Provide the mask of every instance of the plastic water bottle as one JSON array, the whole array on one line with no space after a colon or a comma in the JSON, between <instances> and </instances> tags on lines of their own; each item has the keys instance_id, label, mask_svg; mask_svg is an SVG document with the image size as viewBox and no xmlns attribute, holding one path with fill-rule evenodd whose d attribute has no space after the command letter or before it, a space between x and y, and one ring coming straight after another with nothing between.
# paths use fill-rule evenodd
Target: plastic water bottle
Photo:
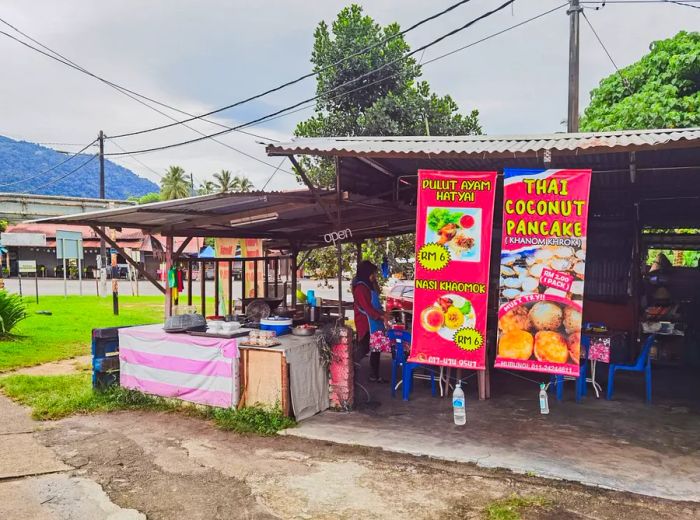
<instances>
[{"instance_id":1,"label":"plastic water bottle","mask_svg":"<svg viewBox=\"0 0 700 520\"><path fill-rule=\"evenodd\" d=\"M461 382L457 382L457 384L454 390L452 398L453 407L454 423L457 425L462 425L466 424L466 404L465 395L461 387Z\"/></svg>"},{"instance_id":2,"label":"plastic water bottle","mask_svg":"<svg viewBox=\"0 0 700 520\"><path fill-rule=\"evenodd\" d=\"M540 387L539 397L540 413L543 414L549 414L548 396L545 388L545 384L541 382Z\"/></svg>"}]
</instances>

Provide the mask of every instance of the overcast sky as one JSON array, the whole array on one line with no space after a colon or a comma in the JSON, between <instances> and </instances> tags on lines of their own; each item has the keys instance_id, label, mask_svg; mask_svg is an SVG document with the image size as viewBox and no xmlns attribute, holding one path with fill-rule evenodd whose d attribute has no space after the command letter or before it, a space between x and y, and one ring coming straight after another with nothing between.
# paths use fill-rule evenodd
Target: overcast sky
<instances>
[{"instance_id":1,"label":"overcast sky","mask_svg":"<svg viewBox=\"0 0 700 520\"><path fill-rule=\"evenodd\" d=\"M187 112L202 113L233 102L308 72L314 28L320 20L331 21L346 2L331 0L221 0L121 0L117 2L95 2L91 0L1 0L0 17L94 73ZM451 94L465 112L478 108L484 131L490 134L535 133L561 131L566 112L568 41L568 19L563 8L536 21L424 67L423 76L439 94ZM0 34L0 135L40 142L88 144L101 128L108 136L171 122L98 81L25 48ZM610 3L600 10L586 9L586 13L620 68L638 60L647 51L650 42L700 27L700 9L660 3L619 5ZM172 164L182 165L199 182L222 168L248 176L259 189L275 169L210 141L158 152L117 159L119 163L152 180ZM425 51L424 62L564 3L551 0L518 0L513 6ZM362 3L367 13L383 24L398 21L403 28L452 4L456 0L376 0ZM219 121L233 126L313 96L315 81L307 80L301 84L219 115ZM615 70L582 18L581 37L581 110L587 105L591 88ZM495 0L475 0L405 36L413 49L502 3ZM127 151L199 137L194 131L181 127L117 141ZM307 110L248 129L273 139L288 140L296 123L312 114ZM219 139L276 166L281 158L268 158L255 138L234 132ZM279 171L267 189L282 189L296 185L292 176ZM200 132L211 133L222 128L197 121L193 124ZM110 141L106 152L120 151ZM55 148L78 150L68 145Z\"/></svg>"}]
</instances>

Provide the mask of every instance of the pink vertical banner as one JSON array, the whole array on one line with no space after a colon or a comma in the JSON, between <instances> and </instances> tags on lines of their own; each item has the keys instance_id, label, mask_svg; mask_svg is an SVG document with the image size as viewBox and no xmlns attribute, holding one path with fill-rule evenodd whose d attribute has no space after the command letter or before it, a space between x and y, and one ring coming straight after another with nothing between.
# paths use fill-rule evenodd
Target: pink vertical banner
<instances>
[{"instance_id":1,"label":"pink vertical banner","mask_svg":"<svg viewBox=\"0 0 700 520\"><path fill-rule=\"evenodd\" d=\"M558 169L540 170L523 170L507 169L504 173L504 204L499 296L498 329L498 348L494 367L575 376L579 375L580 349L586 254L587 224L591 171Z\"/></svg>"},{"instance_id":2,"label":"pink vertical banner","mask_svg":"<svg viewBox=\"0 0 700 520\"><path fill-rule=\"evenodd\" d=\"M418 174L418 192L414 313L410 361L428 364L481 370L485 369L485 342L487 314L489 269L496 179L496 172L431 171L422 169Z\"/></svg>"}]
</instances>

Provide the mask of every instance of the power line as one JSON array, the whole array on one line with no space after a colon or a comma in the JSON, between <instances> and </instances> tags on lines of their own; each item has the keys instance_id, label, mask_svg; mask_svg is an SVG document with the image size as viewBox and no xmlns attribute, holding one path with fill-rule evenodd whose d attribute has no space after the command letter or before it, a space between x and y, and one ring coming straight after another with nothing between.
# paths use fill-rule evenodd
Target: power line
<instances>
[{"instance_id":1,"label":"power line","mask_svg":"<svg viewBox=\"0 0 700 520\"><path fill-rule=\"evenodd\" d=\"M594 35L606 54L615 69L621 80L621 81L630 94L632 93L629 83L622 73L620 69L617 65L615 61L597 32L588 18L584 10L582 12L583 17L592 31Z\"/></svg>"},{"instance_id":2,"label":"power line","mask_svg":"<svg viewBox=\"0 0 700 520\"><path fill-rule=\"evenodd\" d=\"M657 3L676 4L686 5L690 7L695 7L697 6L687 4L693 4L700 3L700 0L685 0L682 2L674 0L583 0L579 2L582 4L653 4Z\"/></svg>"},{"instance_id":3,"label":"power line","mask_svg":"<svg viewBox=\"0 0 700 520\"><path fill-rule=\"evenodd\" d=\"M669 3L677 5L682 6L688 7L696 9L700 9L700 6L689 3L692 0L680 1L670 0L666 0L666 3Z\"/></svg>"},{"instance_id":4,"label":"power line","mask_svg":"<svg viewBox=\"0 0 700 520\"><path fill-rule=\"evenodd\" d=\"M568 1L556 7L498 31L480 39L430 59L421 65L425 66L477 45L483 42L527 24L563 8L569 5ZM358 91L368 88L389 78L398 76L398 73L387 77L379 79L333 96L329 100L337 99ZM303 106L282 114L271 117L263 122L265 123L306 110L313 108L314 103L312 102ZM256 123L250 126L258 124Z\"/></svg>"},{"instance_id":5,"label":"power line","mask_svg":"<svg viewBox=\"0 0 700 520\"><path fill-rule=\"evenodd\" d=\"M281 166L285 160L286 158L283 157L279 164L277 168L270 176L264 184L260 191L264 191L265 189L272 180Z\"/></svg>"},{"instance_id":6,"label":"power line","mask_svg":"<svg viewBox=\"0 0 700 520\"><path fill-rule=\"evenodd\" d=\"M471 0L462 0L434 14L415 23L406 29L385 38L369 46L355 52L317 70L303 75L297 78L265 91L209 112L181 121L176 124L181 124L205 117L236 107L278 91L329 70L331 70L341 64L353 58L366 53L425 24L446 14L460 6L469 2ZM174 124L170 124L114 136L114 138L118 138L142 134L148 132L156 131L175 126Z\"/></svg>"},{"instance_id":7,"label":"power line","mask_svg":"<svg viewBox=\"0 0 700 520\"><path fill-rule=\"evenodd\" d=\"M211 134L207 136L162 146L132 151L128 153L144 153L158 151L168 149L198 142L214 137L225 134L233 130L245 127L268 120L273 117L315 100L329 93L374 74L390 66L430 47L457 33L494 14L505 8L509 5L515 2L515 0L508 0L496 8L487 12L482 15L420 47L403 56L365 73L335 87L302 101L269 114L232 128ZM112 153L107 155L125 155L125 153Z\"/></svg>"},{"instance_id":8,"label":"power line","mask_svg":"<svg viewBox=\"0 0 700 520\"><path fill-rule=\"evenodd\" d=\"M128 157L135 161L162 179L163 175L157 171L141 161L136 157L129 155ZM119 145L116 141L109 141L118 148L123 151L127 151Z\"/></svg>"},{"instance_id":9,"label":"power line","mask_svg":"<svg viewBox=\"0 0 700 520\"><path fill-rule=\"evenodd\" d=\"M0 21L31 41L59 57L59 59L21 41L4 32L0 31L1 33L30 48L62 63L72 67L126 93L127 92L160 105L189 116L189 119L140 131L111 136L117 138L131 136L162 129L181 124L197 119L201 119L226 128L232 128L220 123L204 119L205 117L246 103L295 84L303 80L331 69L346 61L380 46L421 26L469 2L471 0L460 0L460 1L432 15L417 22L408 28L371 45L320 69L307 74L261 93L216 110L196 116L150 98L100 77L90 72L26 34L13 25L0 17ZM266 137L250 134L258 138L275 141Z\"/></svg>"},{"instance_id":10,"label":"power line","mask_svg":"<svg viewBox=\"0 0 700 520\"><path fill-rule=\"evenodd\" d=\"M23 183L37 178L41 177L73 159L95 143L98 140L96 139L90 143L77 152L76 152L57 164L50 168L42 172L32 176L17 181L9 182L11 183L0 184L0 187L5 187Z\"/></svg>"},{"instance_id":11,"label":"power line","mask_svg":"<svg viewBox=\"0 0 700 520\"><path fill-rule=\"evenodd\" d=\"M136 96L179 113L192 117L194 115L170 105L134 91L91 72L76 63L60 53L52 49L19 29L0 17L0 22L4 24L50 53L49 54L3 31L0 31L0 33L37 52L62 64L70 67L96 79L145 106L163 115L166 115L151 106L133 97ZM228 125L212 120L201 118L204 121L225 128L230 128ZM267 137L244 131L239 132L262 139L269 139Z\"/></svg>"},{"instance_id":12,"label":"power line","mask_svg":"<svg viewBox=\"0 0 700 520\"><path fill-rule=\"evenodd\" d=\"M53 185L68 177L82 168L100 155L96 154L90 156L87 160L74 169L63 175L51 181L36 188L30 188L20 193L29 193L31 189L32 193L35 193L45 188Z\"/></svg>"},{"instance_id":13,"label":"power line","mask_svg":"<svg viewBox=\"0 0 700 520\"><path fill-rule=\"evenodd\" d=\"M94 74L69 59L26 34L4 20L0 18L0 22L4 23L12 28L20 34L31 40L50 52L57 56L54 56L34 47L1 30L0 33L11 38L21 44L59 62L95 78L144 106L173 121L177 124L181 124L177 119L157 108L152 106L137 97L139 97L181 113L187 115L192 115L188 113L128 89ZM271 168L275 168L275 166L261 159L228 144L216 139L211 140L239 154L247 157ZM236 129L242 133L267 140L276 141L257 134ZM212 123L227 129L233 130L230 126L202 118L203 121ZM208 135L189 125L181 123L187 128L202 136ZM295 175L291 172L283 169L282 171L290 175Z\"/></svg>"}]
</instances>

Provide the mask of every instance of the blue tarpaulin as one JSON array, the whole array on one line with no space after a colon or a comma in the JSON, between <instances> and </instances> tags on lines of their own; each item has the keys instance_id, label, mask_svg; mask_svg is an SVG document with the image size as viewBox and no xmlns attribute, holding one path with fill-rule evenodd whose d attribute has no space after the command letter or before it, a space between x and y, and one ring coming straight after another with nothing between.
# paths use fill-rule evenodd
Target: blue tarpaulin
<instances>
[{"instance_id":1,"label":"blue tarpaulin","mask_svg":"<svg viewBox=\"0 0 700 520\"><path fill-rule=\"evenodd\" d=\"M210 246L206 246L200 250L199 254L199 258L212 258L216 257L214 249Z\"/></svg>"}]
</instances>

